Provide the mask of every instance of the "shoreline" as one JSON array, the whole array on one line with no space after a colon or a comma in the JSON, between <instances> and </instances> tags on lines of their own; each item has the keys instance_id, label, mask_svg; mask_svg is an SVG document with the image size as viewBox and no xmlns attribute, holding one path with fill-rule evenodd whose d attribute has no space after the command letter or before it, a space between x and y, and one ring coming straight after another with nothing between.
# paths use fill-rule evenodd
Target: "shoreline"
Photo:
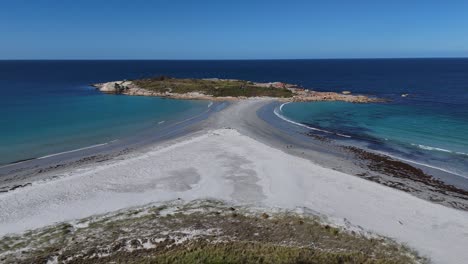
<instances>
[{"instance_id":1,"label":"shoreline","mask_svg":"<svg viewBox=\"0 0 468 264\"><path fill-rule=\"evenodd\" d=\"M139 155L155 147L170 145L207 132L213 129L226 128L232 128L230 121L222 120L227 115L219 112L234 104L254 102L253 110L245 110L246 113L238 114L233 122L238 124L233 128L241 133L269 146L301 158L306 158L324 167L366 179L393 188L402 190L422 199L458 209L468 211L468 180L460 176L438 170L431 167L412 163L384 153L367 150L361 147L343 145L331 139L309 133L310 128L304 125L292 123L279 117L275 110L281 102L273 98L253 98L240 101L220 102L215 101L206 111L184 120L169 124L161 130L149 129L134 136L63 152L51 154L41 157L23 160L0 166L0 194L28 186L35 182L61 177L69 171L92 166L111 161L124 159L129 156ZM389 164L398 163L396 168L386 172L371 163L377 160ZM401 174L397 166L408 168L410 176L397 177L393 174ZM244 122L242 115L252 115L256 115L248 118L248 122ZM225 116L220 119L217 115Z\"/></svg>"},{"instance_id":2,"label":"shoreline","mask_svg":"<svg viewBox=\"0 0 468 264\"><path fill-rule=\"evenodd\" d=\"M336 224L342 226L347 224L386 236L415 248L423 254L442 262L450 257L454 262L468 257L463 249L463 227L468 228L468 212L451 208L466 208L467 201L453 196L449 193L439 193L404 180L401 184L410 186L415 192L404 192L387 187L385 183L378 184L358 174L371 173L391 182L391 178L355 163L361 161L342 148L303 134L284 121L271 119L271 108L276 102L272 99L249 99L232 102L230 106L206 118L194 121L158 141L147 140L147 145L141 143L139 148L94 158L79 164L63 165L50 170L24 176L23 181L33 179L32 184L4 193L0 193L1 225L0 235L5 235L9 229L16 233L58 222L81 218L154 202L181 198L184 202L202 198L216 198L229 201L241 206L296 209L304 207L309 214L325 216ZM457 241L458 245L445 252L444 247L449 241L438 240L444 233L446 240ZM430 202L430 197L442 199ZM55 208L50 211L40 211L50 207ZM455 207L453 202L465 205ZM229 177L218 178L220 173ZM431 221L418 221L430 217ZM70 191L66 186L75 186ZM92 203L97 208L88 208ZM33 203L38 208L30 208Z\"/></svg>"},{"instance_id":3,"label":"shoreline","mask_svg":"<svg viewBox=\"0 0 468 264\"><path fill-rule=\"evenodd\" d=\"M366 179L393 188L405 191L420 198L446 206L468 211L468 180L460 176L438 170L431 167L412 163L387 154L368 150L351 145L343 145L327 138L308 132L311 128L279 117L275 111L281 101L271 98L252 98L240 101L220 102L215 101L206 111L184 120L169 124L161 130L150 129L134 136L63 152L46 155L42 157L27 159L0 166L0 194L28 186L34 182L61 177L71 170L89 167L117 159L124 159L128 156L139 155L155 147L170 145L207 132L213 129L224 128L231 128L231 124L225 120L219 121L218 115L227 116L219 112L233 104L254 102L254 111L246 110L246 113L238 115L233 123L238 123L234 129L258 141L297 157L306 158L324 167ZM389 164L399 164L389 171L379 168L383 165L373 165L377 161ZM246 122L237 122L243 119L242 115L247 115L256 114ZM403 175L399 167L410 168L405 171L410 176ZM312 129L322 133L321 129Z\"/></svg>"},{"instance_id":4,"label":"shoreline","mask_svg":"<svg viewBox=\"0 0 468 264\"><path fill-rule=\"evenodd\" d=\"M309 132L312 130L346 139L348 135L344 135L309 127L280 117L274 112L280 107L278 102L263 106L258 111L259 117L273 128L282 132L277 134L276 138L272 138L267 143L277 147L282 147L274 142L279 140L285 145L292 144L284 151L300 157L312 151L314 155L309 155L309 159L317 162L325 167L335 169L345 173L360 177L408 192L420 198L434 202L438 202L450 207L464 210L468 210L468 179L456 174L450 173L443 170L422 164L413 163L388 154L367 149L361 146L343 144L343 142ZM450 200L444 202L445 190L452 192L447 196L462 197L458 202ZM336 165L326 159L334 161L338 159L347 160L345 165ZM330 154L325 158L321 156L325 154ZM298 148L301 152L292 150ZM442 196L435 193L440 192Z\"/></svg>"},{"instance_id":5,"label":"shoreline","mask_svg":"<svg viewBox=\"0 0 468 264\"><path fill-rule=\"evenodd\" d=\"M0 166L0 194L28 185L35 181L40 181L45 179L56 178L64 174L69 170L78 169L82 167L97 165L101 163L117 159L129 154L136 154L141 153L154 146L174 139L178 139L201 130L199 123L215 113L220 111L230 104L227 102L213 102L207 110L183 120L178 120L165 122L163 127L157 127L144 130L134 135L121 138L107 142L59 153L52 153L41 157L31 158L14 162Z\"/></svg>"}]
</instances>

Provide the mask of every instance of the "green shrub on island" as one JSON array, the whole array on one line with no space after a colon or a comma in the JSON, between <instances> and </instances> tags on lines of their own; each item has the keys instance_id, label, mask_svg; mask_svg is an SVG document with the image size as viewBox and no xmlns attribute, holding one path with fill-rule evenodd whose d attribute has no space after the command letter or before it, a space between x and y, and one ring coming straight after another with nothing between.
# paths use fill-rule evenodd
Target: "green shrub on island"
<instances>
[{"instance_id":1,"label":"green shrub on island","mask_svg":"<svg viewBox=\"0 0 468 264\"><path fill-rule=\"evenodd\" d=\"M152 91L160 93L168 93L183 94L193 92L198 92L216 97L255 97L259 96L277 97L281 97L285 98L293 96L293 92L286 88L268 87L258 86L251 82L239 80L201 79L180 79L163 76L157 76L159 77L135 80L132 82L139 87Z\"/></svg>"}]
</instances>

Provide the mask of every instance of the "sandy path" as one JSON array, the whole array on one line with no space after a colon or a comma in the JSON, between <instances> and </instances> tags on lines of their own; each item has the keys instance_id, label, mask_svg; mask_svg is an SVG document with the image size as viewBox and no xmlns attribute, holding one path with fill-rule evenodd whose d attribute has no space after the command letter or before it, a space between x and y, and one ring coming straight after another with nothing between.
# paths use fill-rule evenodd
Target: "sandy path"
<instances>
[{"instance_id":1,"label":"sandy path","mask_svg":"<svg viewBox=\"0 0 468 264\"><path fill-rule=\"evenodd\" d=\"M222 199L239 204L287 208L301 208L307 211L328 216L330 220L339 224L348 223L390 237L409 245L438 263L465 263L468 256L468 213L428 202L402 192L330 169L324 168L306 159L296 157L246 136L249 126L255 126L252 119L243 116L243 109L256 101L235 105L211 121L211 130L165 147L157 146L145 153L127 159L80 170L71 171L67 177L40 183L0 195L0 235L48 225L60 221L75 219L157 201L162 201L180 198L187 200L206 198ZM237 129L222 129L223 126L231 126Z\"/></svg>"}]
</instances>

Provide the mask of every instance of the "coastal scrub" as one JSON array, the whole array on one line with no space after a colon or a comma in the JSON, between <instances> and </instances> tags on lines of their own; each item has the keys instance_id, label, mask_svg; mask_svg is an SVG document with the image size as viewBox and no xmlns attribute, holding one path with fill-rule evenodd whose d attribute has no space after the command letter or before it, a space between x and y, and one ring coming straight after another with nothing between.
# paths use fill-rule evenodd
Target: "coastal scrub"
<instances>
[{"instance_id":1,"label":"coastal scrub","mask_svg":"<svg viewBox=\"0 0 468 264\"><path fill-rule=\"evenodd\" d=\"M141 88L160 93L170 93L183 94L193 92L198 92L216 97L258 97L262 96L275 97L292 97L293 93L285 87L274 86L273 84L269 86L259 86L252 82L240 80L205 79L179 79L161 76L163 77L143 79L133 81L135 85Z\"/></svg>"},{"instance_id":2,"label":"coastal scrub","mask_svg":"<svg viewBox=\"0 0 468 264\"><path fill-rule=\"evenodd\" d=\"M61 263L242 263L424 263L426 260L418 256L411 250L388 239L331 226L323 222L320 218L289 212L268 212L269 217L265 217L266 212L240 207L234 207L215 200L199 200L191 202L175 201L163 204L149 205L145 207L120 211L116 213L59 224L41 229L30 231L22 235L3 237L0 246L0 262L5 263L45 263L49 261L57 261Z\"/></svg>"}]
</instances>

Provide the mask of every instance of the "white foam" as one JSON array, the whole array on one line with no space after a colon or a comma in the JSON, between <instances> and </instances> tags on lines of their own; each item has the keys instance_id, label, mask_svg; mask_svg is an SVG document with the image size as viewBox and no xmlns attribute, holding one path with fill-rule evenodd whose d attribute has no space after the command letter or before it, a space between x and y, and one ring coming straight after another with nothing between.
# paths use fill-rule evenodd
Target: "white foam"
<instances>
[{"instance_id":1,"label":"white foam","mask_svg":"<svg viewBox=\"0 0 468 264\"><path fill-rule=\"evenodd\" d=\"M65 154L70 153L71 153L83 150L94 148L106 145L110 143L115 141L114 139L114 141L103 143L81 148L73 150L62 152L48 155L37 158L38 159L43 159L51 157Z\"/></svg>"},{"instance_id":2,"label":"white foam","mask_svg":"<svg viewBox=\"0 0 468 264\"><path fill-rule=\"evenodd\" d=\"M456 172L452 171L442 168L427 164L411 160L403 158L393 155L386 153L387 152L375 151L383 155L396 159L410 163L416 164L422 166L434 169L448 173L462 177L467 178L468 178L468 176L467 175L463 175Z\"/></svg>"},{"instance_id":3,"label":"white foam","mask_svg":"<svg viewBox=\"0 0 468 264\"><path fill-rule=\"evenodd\" d=\"M411 143L411 145L416 146L419 148L426 150L435 150L444 152L453 153L452 151L440 148L434 147L418 144Z\"/></svg>"},{"instance_id":4,"label":"white foam","mask_svg":"<svg viewBox=\"0 0 468 264\"><path fill-rule=\"evenodd\" d=\"M282 107L290 102L282 104L279 108L279 112L278 109L276 107L274 110L274 114L281 119L285 121L293 124L299 126L304 127L308 129L325 133L330 134L337 135L342 137L351 138L351 136L343 134L333 132L316 128L308 126L298 122L291 120L280 113L279 113L280 110L282 113Z\"/></svg>"},{"instance_id":5,"label":"white foam","mask_svg":"<svg viewBox=\"0 0 468 264\"><path fill-rule=\"evenodd\" d=\"M413 144L412 142L411 146L412 145L425 150L435 151L439 151L443 152L456 154L463 155L468 155L468 153L460 152L453 151L441 148L428 146L419 144Z\"/></svg>"},{"instance_id":6,"label":"white foam","mask_svg":"<svg viewBox=\"0 0 468 264\"><path fill-rule=\"evenodd\" d=\"M282 110L283 106L290 103L290 102L286 103L283 103L279 108L282 113Z\"/></svg>"},{"instance_id":7,"label":"white foam","mask_svg":"<svg viewBox=\"0 0 468 264\"><path fill-rule=\"evenodd\" d=\"M449 170L431 165L411 160L406 159L383 152L377 151L378 153L400 160L411 163L441 171L465 178L468 178L468 176ZM274 111L275 115L287 122L303 127L313 130L336 135L344 137L351 138L351 136L346 135L332 132L324 130L311 127L294 121L289 119L280 113L278 112L282 111L283 106L290 103L290 102L282 104L279 108L279 110L275 109ZM454 153L462 155L468 155L467 153L459 152L454 152L449 150L417 144L411 144L425 150L433 150L445 152L450 153ZM384 139L387 140L389 139Z\"/></svg>"},{"instance_id":8,"label":"white foam","mask_svg":"<svg viewBox=\"0 0 468 264\"><path fill-rule=\"evenodd\" d=\"M3 168L19 164L33 160L40 159L44 159L48 158L65 154L70 153L76 152L80 151L94 148L103 146L116 141L118 140L114 140L109 142L93 145L89 146L68 151L61 152L47 155L36 158L34 158L26 160L19 162L17 162L0 166L0 168Z\"/></svg>"}]
</instances>

